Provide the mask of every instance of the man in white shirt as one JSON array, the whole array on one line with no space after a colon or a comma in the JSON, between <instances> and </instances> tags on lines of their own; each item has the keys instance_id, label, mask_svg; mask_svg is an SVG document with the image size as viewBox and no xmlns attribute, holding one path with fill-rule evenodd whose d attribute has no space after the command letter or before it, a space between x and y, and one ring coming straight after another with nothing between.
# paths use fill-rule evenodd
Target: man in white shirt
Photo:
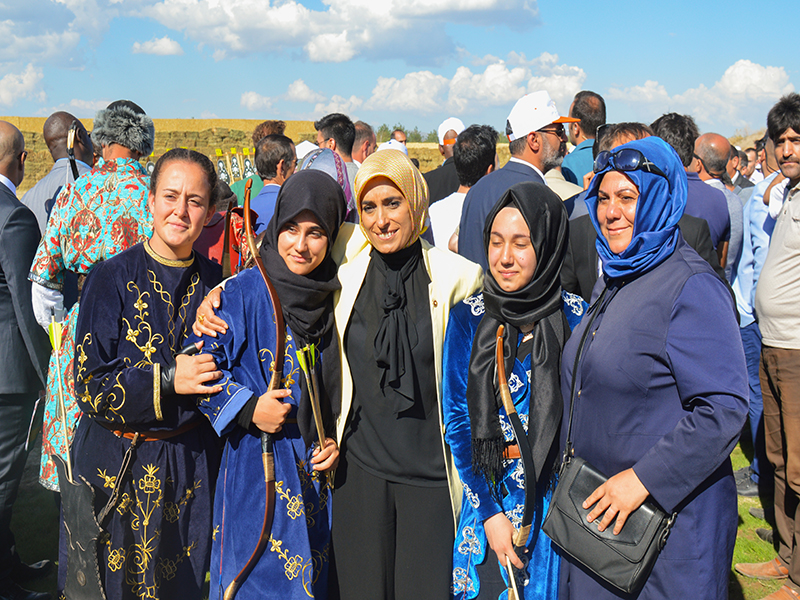
<instances>
[{"instance_id":1,"label":"man in white shirt","mask_svg":"<svg viewBox=\"0 0 800 600\"><path fill-rule=\"evenodd\" d=\"M472 125L459 134L455 144L453 157L459 180L459 189L430 207L429 214L435 246L448 250L450 240L459 225L464 199L469 189L485 175L489 174L496 168L498 159L496 149L498 132L489 125Z\"/></svg>"}]
</instances>

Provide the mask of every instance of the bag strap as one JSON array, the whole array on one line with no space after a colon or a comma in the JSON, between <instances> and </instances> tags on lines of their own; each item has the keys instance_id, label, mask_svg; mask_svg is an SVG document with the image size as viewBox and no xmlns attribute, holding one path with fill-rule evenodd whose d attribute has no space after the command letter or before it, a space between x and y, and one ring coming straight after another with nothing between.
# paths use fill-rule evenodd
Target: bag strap
<instances>
[{"instance_id":1,"label":"bag strap","mask_svg":"<svg viewBox=\"0 0 800 600\"><path fill-rule=\"evenodd\" d=\"M572 430L575 401L575 391L577 374L586 340L596 317L604 309L603 300L609 288L605 287L593 306L588 309L592 312L591 317L582 335L580 343L576 353L572 374L572 378L570 394L570 401L569 420L565 448L562 460L562 467L568 463L573 454L573 450L571 438Z\"/></svg>"}]
</instances>

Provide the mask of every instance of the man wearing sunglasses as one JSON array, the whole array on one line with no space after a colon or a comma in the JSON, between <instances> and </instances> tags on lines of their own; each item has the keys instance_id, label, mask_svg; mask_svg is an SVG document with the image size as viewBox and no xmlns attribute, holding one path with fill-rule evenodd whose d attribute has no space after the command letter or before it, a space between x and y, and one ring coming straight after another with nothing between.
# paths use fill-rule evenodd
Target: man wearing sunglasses
<instances>
[{"instance_id":1,"label":"man wearing sunglasses","mask_svg":"<svg viewBox=\"0 0 800 600\"><path fill-rule=\"evenodd\" d=\"M511 158L502 169L497 170L482 178L468 192L464 202L459 229L459 254L487 269L488 265L484 249L483 230L487 216L499 198L514 184L527 181L546 183L543 176L547 171L560 165L563 156L562 148L568 140L563 124L579 121L574 118L560 116L554 102L547 91L542 90L523 96L512 109L507 120L505 132L508 137Z\"/></svg>"}]
</instances>

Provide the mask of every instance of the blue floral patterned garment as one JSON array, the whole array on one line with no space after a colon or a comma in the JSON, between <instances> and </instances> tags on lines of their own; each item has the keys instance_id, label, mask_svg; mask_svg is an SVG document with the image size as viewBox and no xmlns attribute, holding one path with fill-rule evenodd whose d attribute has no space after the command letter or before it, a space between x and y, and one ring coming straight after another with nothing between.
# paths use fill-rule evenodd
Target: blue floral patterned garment
<instances>
[{"instance_id":1,"label":"blue floral patterned garment","mask_svg":"<svg viewBox=\"0 0 800 600\"><path fill-rule=\"evenodd\" d=\"M221 600L225 589L248 561L259 539L264 515L265 492L260 435L241 427L237 422L238 413L254 394L259 396L266 393L273 369L276 333L274 311L258 269L248 269L226 282L218 315L228 323L228 331L217 338L204 337L204 351L212 354L223 374L223 391L200 402L200 408L226 443L216 491L211 566L211 600ZM310 462L312 449L306 447L296 422L296 405L300 395L300 371L292 332L287 328L282 386L292 391L283 401L294 406L281 431L273 436L276 492L271 538L264 553L238 591L236 600L261 599L289 600L327 597L327 579L330 549L330 492L325 476L314 470Z\"/></svg>"},{"instance_id":2,"label":"blue floral patterned garment","mask_svg":"<svg viewBox=\"0 0 800 600\"><path fill-rule=\"evenodd\" d=\"M452 590L454 598L466 600L477 597L481 588L476 567L484 562L497 565L507 583L506 570L500 566L487 542L483 521L502 510L517 530L521 524L525 503L523 466L520 459L504 460L504 475L502 483L507 493L500 504L493 498L483 476L473 473L471 463L471 435L466 393L470 354L475 333L484 313L483 293L468 298L452 309L445 339L443 393L446 436L464 487L463 503L454 545ZM552 480L537 482L533 523L527 545L529 561L528 580L523 593L525 600L548 600L557 598L560 560L551 541L541 531L541 525L548 508L552 492ZM527 432L530 395L530 354L518 360L508 377L509 389L521 421ZM562 305L571 329L579 323L587 305L579 296L562 291ZM514 443L513 430L504 410L500 408L500 422L506 442ZM498 598L505 600L508 593L504 591Z\"/></svg>"}]
</instances>

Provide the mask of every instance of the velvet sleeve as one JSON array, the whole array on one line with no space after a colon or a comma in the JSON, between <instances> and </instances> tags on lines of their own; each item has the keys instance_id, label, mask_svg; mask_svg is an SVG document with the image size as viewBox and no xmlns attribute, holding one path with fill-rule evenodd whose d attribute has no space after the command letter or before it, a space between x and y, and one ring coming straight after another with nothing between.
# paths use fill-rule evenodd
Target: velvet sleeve
<instances>
[{"instance_id":1,"label":"velvet sleeve","mask_svg":"<svg viewBox=\"0 0 800 600\"><path fill-rule=\"evenodd\" d=\"M76 399L82 411L98 420L117 425L155 425L162 420L160 389L160 363L148 360L151 341L147 342L140 357L126 357L120 351L120 342L125 328L123 295L128 279L126 271L119 268L122 261L112 259L97 265L87 279L84 288L76 327L75 382Z\"/></svg>"},{"instance_id":2,"label":"velvet sleeve","mask_svg":"<svg viewBox=\"0 0 800 600\"><path fill-rule=\"evenodd\" d=\"M457 470L465 489L466 500L470 502L482 521L502 511L502 507L493 499L488 486L483 477L473 472L471 461L471 435L469 415L466 397L468 371L474 331L469 325L469 307L464 303L459 303L451 312L446 331L443 356L443 403L445 439L451 450Z\"/></svg>"},{"instance_id":3,"label":"velvet sleeve","mask_svg":"<svg viewBox=\"0 0 800 600\"><path fill-rule=\"evenodd\" d=\"M243 366L253 352L247 352L249 346L254 346L255 332L248 332L246 318L246 311L261 315L259 322L273 324L271 304L267 313L266 308L253 302L245 282L250 280L253 273L245 272L236 277L228 280L220 298L220 306L215 313L229 325L227 331L214 338L207 336L199 338L191 336L190 341L201 340L205 343L201 352L211 354L223 376L218 383L224 389L220 392L201 398L198 404L199 409L210 421L216 432L221 436L229 432L237 423L237 415L253 396L258 394L240 382L236 381L232 372L235 367ZM248 345L248 333L253 337ZM253 363L252 368L254 373L258 370Z\"/></svg>"},{"instance_id":4,"label":"velvet sleeve","mask_svg":"<svg viewBox=\"0 0 800 600\"><path fill-rule=\"evenodd\" d=\"M671 512L727 459L738 440L748 409L748 386L745 359L730 295L723 283L710 273L691 275L673 306L666 342L666 352L685 414L672 431L663 436L633 467L641 482L664 509Z\"/></svg>"}]
</instances>

